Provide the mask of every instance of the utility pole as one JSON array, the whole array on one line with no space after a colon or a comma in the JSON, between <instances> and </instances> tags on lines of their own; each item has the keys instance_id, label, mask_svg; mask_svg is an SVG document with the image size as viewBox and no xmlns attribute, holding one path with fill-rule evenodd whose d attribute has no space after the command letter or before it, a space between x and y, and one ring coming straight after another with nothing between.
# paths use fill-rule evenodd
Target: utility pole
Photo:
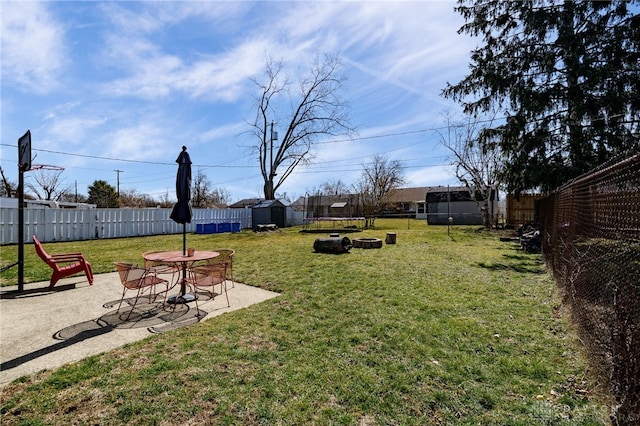
<instances>
[{"instance_id":1,"label":"utility pole","mask_svg":"<svg viewBox=\"0 0 640 426\"><path fill-rule=\"evenodd\" d=\"M270 178L273 179L273 177L277 175L274 173L273 164L273 141L278 139L278 135L277 137L277 132L274 132L273 128L274 124L272 120L271 124L270 133Z\"/></svg>"},{"instance_id":2,"label":"utility pole","mask_svg":"<svg viewBox=\"0 0 640 426\"><path fill-rule=\"evenodd\" d=\"M269 197L273 196L275 199L275 194L273 189L274 187L274 177L278 174L275 173L273 157L273 144L275 139L276 141L278 137L276 131L275 133L273 129L274 125L273 120L270 125L270 153L269 170L269 174L268 185L270 189L271 195L268 196L265 190L265 197Z\"/></svg>"},{"instance_id":3,"label":"utility pole","mask_svg":"<svg viewBox=\"0 0 640 426\"><path fill-rule=\"evenodd\" d=\"M122 170L116 170L118 169L114 170L117 174L117 191L118 201L120 198L120 178L119 180L120 173L125 172Z\"/></svg>"}]
</instances>

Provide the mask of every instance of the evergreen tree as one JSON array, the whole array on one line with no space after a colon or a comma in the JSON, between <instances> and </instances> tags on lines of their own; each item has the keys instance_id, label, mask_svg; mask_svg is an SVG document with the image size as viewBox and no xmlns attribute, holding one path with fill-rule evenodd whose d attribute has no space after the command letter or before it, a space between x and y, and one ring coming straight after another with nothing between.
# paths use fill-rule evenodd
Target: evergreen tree
<instances>
[{"instance_id":1,"label":"evergreen tree","mask_svg":"<svg viewBox=\"0 0 640 426\"><path fill-rule=\"evenodd\" d=\"M442 94L462 103L466 113L474 115L497 108L505 112L505 121L496 126L485 128L481 135L481 142L497 141L504 156L501 177L508 190L515 193L532 188L550 190L604 162L619 153L638 146L637 132L640 125L640 58L639 54L640 34L639 1L565 2L544 0L509 2L496 0L472 1L460 0L457 10L467 22L459 31L483 38L484 45L472 51L470 74L457 84L449 84Z\"/></svg>"},{"instance_id":2,"label":"evergreen tree","mask_svg":"<svg viewBox=\"0 0 640 426\"><path fill-rule=\"evenodd\" d=\"M88 197L87 202L91 204L96 204L98 208L115 208L119 207L119 202L117 193L115 188L107 182L103 180L96 180L93 184L88 187Z\"/></svg>"}]
</instances>

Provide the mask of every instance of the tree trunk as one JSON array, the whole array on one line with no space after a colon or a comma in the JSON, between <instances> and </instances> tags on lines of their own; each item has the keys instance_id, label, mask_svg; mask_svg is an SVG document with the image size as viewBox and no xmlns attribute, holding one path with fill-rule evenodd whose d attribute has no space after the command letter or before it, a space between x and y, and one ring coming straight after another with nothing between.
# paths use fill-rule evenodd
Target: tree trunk
<instances>
[{"instance_id":1,"label":"tree trunk","mask_svg":"<svg viewBox=\"0 0 640 426\"><path fill-rule=\"evenodd\" d=\"M344 253L349 251L352 247L351 242L348 237L338 238L319 238L315 240L313 247L316 252L331 253Z\"/></svg>"},{"instance_id":2,"label":"tree trunk","mask_svg":"<svg viewBox=\"0 0 640 426\"><path fill-rule=\"evenodd\" d=\"M269 180L265 181L264 188L264 195L266 200L275 200L275 195L273 182L273 178L269 179Z\"/></svg>"}]
</instances>

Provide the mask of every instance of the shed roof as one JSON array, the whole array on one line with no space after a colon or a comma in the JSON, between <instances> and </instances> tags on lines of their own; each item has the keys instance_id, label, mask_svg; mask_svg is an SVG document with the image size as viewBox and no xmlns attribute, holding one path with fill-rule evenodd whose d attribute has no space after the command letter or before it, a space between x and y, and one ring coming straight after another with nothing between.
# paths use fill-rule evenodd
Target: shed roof
<instances>
[{"instance_id":1,"label":"shed roof","mask_svg":"<svg viewBox=\"0 0 640 426\"><path fill-rule=\"evenodd\" d=\"M243 208L252 207L256 204L263 200L262 198L246 198L248 199L243 199L238 201L234 203L229 206L231 208Z\"/></svg>"},{"instance_id":2,"label":"shed roof","mask_svg":"<svg viewBox=\"0 0 640 426\"><path fill-rule=\"evenodd\" d=\"M252 207L255 209L259 208L280 207L285 207L290 203L288 203L284 200L279 200L275 199L277 200L263 200L257 203Z\"/></svg>"}]
</instances>

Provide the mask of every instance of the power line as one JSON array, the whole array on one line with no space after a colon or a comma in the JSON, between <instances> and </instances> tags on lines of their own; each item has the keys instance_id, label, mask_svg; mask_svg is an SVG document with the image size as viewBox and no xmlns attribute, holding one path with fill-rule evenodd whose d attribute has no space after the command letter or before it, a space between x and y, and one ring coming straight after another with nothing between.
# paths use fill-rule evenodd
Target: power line
<instances>
[{"instance_id":1,"label":"power line","mask_svg":"<svg viewBox=\"0 0 640 426\"><path fill-rule=\"evenodd\" d=\"M43 152L69 156L75 157L96 159L103 160L123 162L140 164L159 165L174 166L174 163L161 162L157 162L141 160L137 160L127 159L108 157L74 153L37 148L33 148L32 151ZM213 165L195 165L193 166L210 167L232 168L239 167L249 167L247 166L235 166ZM10 147L15 147L14 145L6 144L0 144L0 145Z\"/></svg>"},{"instance_id":2,"label":"power line","mask_svg":"<svg viewBox=\"0 0 640 426\"><path fill-rule=\"evenodd\" d=\"M75 157L96 159L131 163L155 165L161 165L174 166L174 163L127 159L83 154L37 148L33 148L32 151L42 152ZM449 127L442 128L429 128L417 130L377 135L341 139L328 141L313 142L319 145L324 144L341 143L390 137L402 136L441 130ZM256 166L225 165L217 164L218 165L198 164L194 164L193 167L214 168L252 168ZM393 149L396 150L403 149L412 146L418 145L427 141L422 141L400 148ZM16 148L16 145L6 144L2 143L0 146L4 146Z\"/></svg>"}]
</instances>

